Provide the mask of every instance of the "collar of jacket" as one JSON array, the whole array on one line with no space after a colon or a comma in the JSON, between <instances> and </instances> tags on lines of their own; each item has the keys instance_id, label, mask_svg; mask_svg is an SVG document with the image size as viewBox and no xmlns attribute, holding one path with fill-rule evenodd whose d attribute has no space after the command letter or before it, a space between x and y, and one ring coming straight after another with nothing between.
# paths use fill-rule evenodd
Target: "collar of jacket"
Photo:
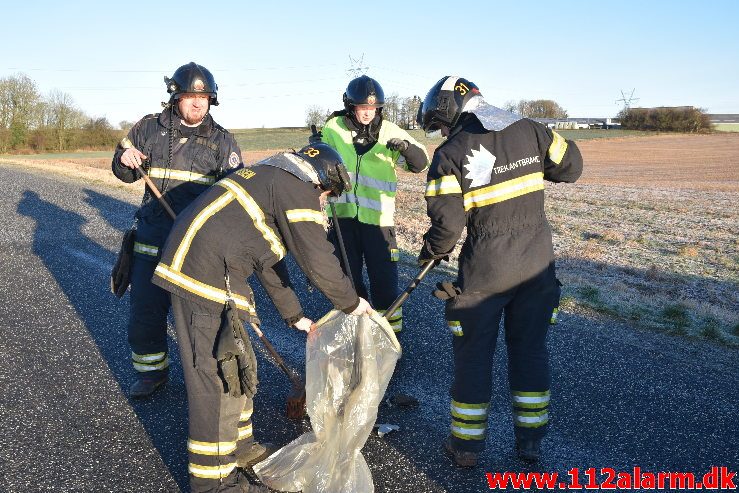
<instances>
[{"instance_id":1,"label":"collar of jacket","mask_svg":"<svg viewBox=\"0 0 739 493\"><path fill-rule=\"evenodd\" d=\"M373 143L378 141L382 120L382 116L379 112L368 125L363 125L357 121L354 115L347 112L344 113L343 118L346 125L349 130L356 134L354 138L355 143L359 139L366 138L368 142L362 144Z\"/></svg>"},{"instance_id":2,"label":"collar of jacket","mask_svg":"<svg viewBox=\"0 0 739 493\"><path fill-rule=\"evenodd\" d=\"M488 132L474 114L465 112L461 115L459 120L455 126L451 129L449 134L437 148L438 149L444 146L458 134L464 130L473 130L473 126L477 125L483 132Z\"/></svg>"},{"instance_id":3,"label":"collar of jacket","mask_svg":"<svg viewBox=\"0 0 739 493\"><path fill-rule=\"evenodd\" d=\"M213 130L214 122L210 113L207 113L201 124L196 128L195 135L203 137L209 137ZM159 114L158 120L160 125L169 130L170 116L170 110L168 109ZM174 128L178 128L181 123L181 119L175 106L173 113L172 114Z\"/></svg>"}]
</instances>

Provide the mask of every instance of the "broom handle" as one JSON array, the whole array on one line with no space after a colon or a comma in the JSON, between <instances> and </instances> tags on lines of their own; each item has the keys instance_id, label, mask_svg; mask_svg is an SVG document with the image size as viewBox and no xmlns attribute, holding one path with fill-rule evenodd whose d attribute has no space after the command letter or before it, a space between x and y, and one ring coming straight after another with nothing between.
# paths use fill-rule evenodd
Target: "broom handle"
<instances>
[{"instance_id":1,"label":"broom handle","mask_svg":"<svg viewBox=\"0 0 739 493\"><path fill-rule=\"evenodd\" d=\"M159 201L162 206L171 218L173 221L176 217L176 215L151 179L148 176L141 168L138 164L134 163L134 167L138 172L144 180L146 184L154 195Z\"/></svg>"},{"instance_id":2,"label":"broom handle","mask_svg":"<svg viewBox=\"0 0 739 493\"><path fill-rule=\"evenodd\" d=\"M254 322L249 322L249 324L259 338L266 349L274 360L276 364L290 379L295 386L303 386L303 384L299 377L296 375L295 371L288 367L284 360L275 349L269 341L264 335L260 328Z\"/></svg>"}]
</instances>

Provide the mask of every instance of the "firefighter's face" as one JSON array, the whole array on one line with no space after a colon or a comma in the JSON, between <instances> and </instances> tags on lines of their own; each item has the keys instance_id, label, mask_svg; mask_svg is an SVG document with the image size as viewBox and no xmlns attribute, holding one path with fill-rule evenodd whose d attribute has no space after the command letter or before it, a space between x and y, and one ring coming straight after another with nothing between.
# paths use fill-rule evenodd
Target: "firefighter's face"
<instances>
[{"instance_id":1,"label":"firefighter's face","mask_svg":"<svg viewBox=\"0 0 739 493\"><path fill-rule=\"evenodd\" d=\"M361 124L366 125L370 123L374 118L376 114L376 108L372 106L364 105L356 106L355 105L354 112L356 118Z\"/></svg>"},{"instance_id":2,"label":"firefighter's face","mask_svg":"<svg viewBox=\"0 0 739 493\"><path fill-rule=\"evenodd\" d=\"M180 96L178 100L178 107L180 114L187 125L196 125L200 123L206 115L209 107L209 95L205 94L198 94L188 93Z\"/></svg>"}]
</instances>

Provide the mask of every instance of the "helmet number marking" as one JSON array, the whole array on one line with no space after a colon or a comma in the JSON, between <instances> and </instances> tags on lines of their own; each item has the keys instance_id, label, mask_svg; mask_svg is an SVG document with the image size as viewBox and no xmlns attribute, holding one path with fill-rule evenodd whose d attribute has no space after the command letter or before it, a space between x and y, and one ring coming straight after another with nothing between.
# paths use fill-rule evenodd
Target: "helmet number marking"
<instances>
[{"instance_id":1,"label":"helmet number marking","mask_svg":"<svg viewBox=\"0 0 739 493\"><path fill-rule=\"evenodd\" d=\"M469 89L465 84L460 82L456 85L455 86L455 90L459 91L461 95L465 96L464 95L469 91Z\"/></svg>"},{"instance_id":2,"label":"helmet number marking","mask_svg":"<svg viewBox=\"0 0 739 493\"><path fill-rule=\"evenodd\" d=\"M320 151L312 147L311 147L309 148L308 148L304 151L308 156L312 158L315 157L320 154Z\"/></svg>"}]
</instances>

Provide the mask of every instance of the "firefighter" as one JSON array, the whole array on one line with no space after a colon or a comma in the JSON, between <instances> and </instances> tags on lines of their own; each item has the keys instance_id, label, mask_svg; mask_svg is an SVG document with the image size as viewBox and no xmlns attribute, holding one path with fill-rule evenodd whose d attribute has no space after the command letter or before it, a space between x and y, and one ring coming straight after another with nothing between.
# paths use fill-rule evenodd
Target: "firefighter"
<instances>
[{"instance_id":1,"label":"firefighter","mask_svg":"<svg viewBox=\"0 0 739 493\"><path fill-rule=\"evenodd\" d=\"M379 82L365 75L350 81L343 96L344 109L333 113L321 131L322 140L339 152L349 172L353 185L352 190L338 198L335 205L340 230L345 244L351 275L360 296L370 299L375 309L382 312L389 307L398 295L398 273L397 264L399 257L394 228L395 197L397 186L396 164L416 174L428 169L429 159L426 149L397 125L383 118L384 92ZM402 307L387 317L395 332L402 331ZM365 263L370 286L369 295L361 274Z\"/></svg>"},{"instance_id":2,"label":"firefighter","mask_svg":"<svg viewBox=\"0 0 739 493\"><path fill-rule=\"evenodd\" d=\"M221 325L227 303L234 305L243 320L257 323L254 300L247 279L252 273L256 274L287 324L308 333L313 322L305 317L287 276L282 260L289 251L314 286L323 292L336 308L357 315L371 312L369 303L357 295L334 254L324 228L322 201L330 194L337 196L349 187L349 178L338 154L328 146L320 143L308 146L295 153L276 154L252 167L240 169L218 182L199 197L176 220L155 273L153 283L170 292L189 403L189 436L188 443L190 484L193 492L238 491L263 491L249 484L241 469L255 463L247 437L251 437L252 392L235 390L218 358L223 335ZM246 378L252 389L256 369L253 365L245 376L239 361L241 386ZM240 342L249 344L248 337L242 337Z\"/></svg>"},{"instance_id":3,"label":"firefighter","mask_svg":"<svg viewBox=\"0 0 739 493\"><path fill-rule=\"evenodd\" d=\"M241 152L233 136L214 121L209 112L210 107L218 104L217 87L212 74L204 67L192 62L178 68L171 78L164 77L170 99L161 113L146 116L137 122L116 148L112 163L112 170L116 177L127 183L138 181L139 175L134 166L142 166L163 194L175 213L179 213L199 195L228 172L242 165ZM172 220L159 203L147 190L135 217L136 236L131 273L130 314L128 326L128 339L132 352L132 363L138 375L130 387L130 396L136 398L147 397L168 380L167 316L170 304L168 293L150 282L161 253L161 248L172 226Z\"/></svg>"},{"instance_id":4,"label":"firefighter","mask_svg":"<svg viewBox=\"0 0 739 493\"><path fill-rule=\"evenodd\" d=\"M491 396L493 359L500 321L503 314L508 363L508 377L514 420L515 449L522 460L536 463L549 420L550 373L545 339L559 290L555 276L551 229L544 212L544 182L575 182L581 174L583 162L577 146L543 125L487 104L475 84L462 78L447 75L431 88L419 111L418 122L427 133L440 130L447 140L436 149L429 171L425 195L431 226L424 236L419 263L447 258L466 226L467 234L459 258L459 270L456 283L439 283L434 295L446 301L445 316L452 335L454 375L451 391L451 433L442 445L458 467L474 467L485 444Z\"/></svg>"}]
</instances>

